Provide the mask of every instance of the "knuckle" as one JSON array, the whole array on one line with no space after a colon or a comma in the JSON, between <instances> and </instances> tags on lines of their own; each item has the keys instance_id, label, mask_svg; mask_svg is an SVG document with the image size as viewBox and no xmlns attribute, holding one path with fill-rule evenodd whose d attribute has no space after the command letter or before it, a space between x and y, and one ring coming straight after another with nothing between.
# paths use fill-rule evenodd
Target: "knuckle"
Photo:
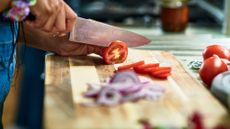
<instances>
[{"instance_id":1,"label":"knuckle","mask_svg":"<svg viewBox=\"0 0 230 129\"><path fill-rule=\"evenodd\" d=\"M42 29L44 30L43 31L47 32L48 33L52 32L51 31L51 29L46 27Z\"/></svg>"},{"instance_id":2,"label":"knuckle","mask_svg":"<svg viewBox=\"0 0 230 129\"><path fill-rule=\"evenodd\" d=\"M49 8L47 10L47 15L50 16L53 14L53 9Z\"/></svg>"},{"instance_id":3,"label":"knuckle","mask_svg":"<svg viewBox=\"0 0 230 129\"><path fill-rule=\"evenodd\" d=\"M61 2L58 2L54 3L53 7L56 11L60 11L63 7L63 3Z\"/></svg>"}]
</instances>

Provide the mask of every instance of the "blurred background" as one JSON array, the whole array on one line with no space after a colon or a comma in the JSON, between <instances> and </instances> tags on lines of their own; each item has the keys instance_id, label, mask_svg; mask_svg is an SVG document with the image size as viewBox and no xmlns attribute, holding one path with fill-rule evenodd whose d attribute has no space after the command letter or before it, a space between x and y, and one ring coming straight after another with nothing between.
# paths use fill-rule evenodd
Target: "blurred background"
<instances>
[{"instance_id":1,"label":"blurred background","mask_svg":"<svg viewBox=\"0 0 230 129\"><path fill-rule=\"evenodd\" d=\"M66 0L72 8L76 11L78 15L86 18L90 18L110 23L114 23L124 25L133 26L137 27L138 26L143 27L156 26L160 26L161 20L162 5L169 8L179 9L187 5L189 9L188 19L189 24L197 26L208 27L217 27L221 28L224 22L224 6L225 0L140 0L83 0ZM180 16L182 12L177 12ZM168 15L173 15L169 13Z\"/></svg>"}]
</instances>

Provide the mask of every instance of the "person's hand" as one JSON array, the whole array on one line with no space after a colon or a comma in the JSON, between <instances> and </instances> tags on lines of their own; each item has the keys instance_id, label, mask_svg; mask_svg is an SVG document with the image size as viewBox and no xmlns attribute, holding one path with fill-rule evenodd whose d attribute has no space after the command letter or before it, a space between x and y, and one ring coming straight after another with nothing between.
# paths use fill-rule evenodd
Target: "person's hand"
<instances>
[{"instance_id":1,"label":"person's hand","mask_svg":"<svg viewBox=\"0 0 230 129\"><path fill-rule=\"evenodd\" d=\"M102 47L89 45L72 42L68 40L68 36L58 37L53 37L52 34L30 27L26 24L24 24L24 28L22 28L21 27L18 41L20 42L24 42L24 38L25 36L28 45L35 48L41 49L47 51L53 52L59 55L64 56L68 56L87 55L93 53L97 54L101 56L102 54ZM24 29L24 34L23 32ZM22 35L25 34L24 36Z\"/></svg>"},{"instance_id":2,"label":"person's hand","mask_svg":"<svg viewBox=\"0 0 230 129\"><path fill-rule=\"evenodd\" d=\"M53 44L53 47L49 47L53 49L52 50L50 50L57 54L63 56L70 56L83 55L87 55L93 53L97 54L98 55L102 56L102 50L103 48L99 46L96 46L84 44L73 42L68 40L67 36L63 36L65 37L57 37L52 39L52 43L50 44Z\"/></svg>"},{"instance_id":3,"label":"person's hand","mask_svg":"<svg viewBox=\"0 0 230 129\"><path fill-rule=\"evenodd\" d=\"M34 28L38 28L42 30L47 32L51 32L66 33L71 31L76 21L77 16L71 8L62 0L37 0L37 1L36 5L31 7L31 13L36 17L35 21L26 21L29 26Z\"/></svg>"}]
</instances>

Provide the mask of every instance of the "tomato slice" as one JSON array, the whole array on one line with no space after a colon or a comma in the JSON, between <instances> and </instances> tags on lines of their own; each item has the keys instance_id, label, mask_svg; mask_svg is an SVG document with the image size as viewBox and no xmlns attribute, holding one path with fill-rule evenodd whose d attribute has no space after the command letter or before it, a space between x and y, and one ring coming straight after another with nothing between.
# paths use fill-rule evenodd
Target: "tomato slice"
<instances>
[{"instance_id":1,"label":"tomato slice","mask_svg":"<svg viewBox=\"0 0 230 129\"><path fill-rule=\"evenodd\" d=\"M171 73L171 67L160 67L153 69L150 73L151 76L155 78L162 79L167 79L167 78Z\"/></svg>"},{"instance_id":2,"label":"tomato slice","mask_svg":"<svg viewBox=\"0 0 230 129\"><path fill-rule=\"evenodd\" d=\"M159 67L151 71L152 76L153 75L157 75L167 73L171 73L171 67Z\"/></svg>"},{"instance_id":3,"label":"tomato slice","mask_svg":"<svg viewBox=\"0 0 230 129\"><path fill-rule=\"evenodd\" d=\"M114 64L121 63L125 61L128 55L128 47L125 42L124 42L117 40L115 41L113 41L110 45L109 47L103 49L102 53L103 59L106 64Z\"/></svg>"},{"instance_id":4,"label":"tomato slice","mask_svg":"<svg viewBox=\"0 0 230 129\"><path fill-rule=\"evenodd\" d=\"M149 64L145 64L135 67L134 68L135 72L142 74L146 74L150 72L148 71L150 71L154 68L159 67L159 63L151 63Z\"/></svg>"},{"instance_id":5,"label":"tomato slice","mask_svg":"<svg viewBox=\"0 0 230 129\"><path fill-rule=\"evenodd\" d=\"M121 71L131 69L131 68L139 66L144 64L145 62L142 60L134 63L133 63L121 66L118 67L118 71Z\"/></svg>"},{"instance_id":6,"label":"tomato slice","mask_svg":"<svg viewBox=\"0 0 230 129\"><path fill-rule=\"evenodd\" d=\"M153 75L152 76L152 77L160 79L167 79L169 75L170 77L171 73L161 73L163 74Z\"/></svg>"}]
</instances>

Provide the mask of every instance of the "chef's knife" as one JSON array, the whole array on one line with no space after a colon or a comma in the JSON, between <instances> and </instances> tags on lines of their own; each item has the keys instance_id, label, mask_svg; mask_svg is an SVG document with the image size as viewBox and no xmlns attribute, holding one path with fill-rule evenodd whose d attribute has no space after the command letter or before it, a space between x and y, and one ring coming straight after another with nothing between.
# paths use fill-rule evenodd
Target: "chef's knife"
<instances>
[{"instance_id":1,"label":"chef's knife","mask_svg":"<svg viewBox=\"0 0 230 129\"><path fill-rule=\"evenodd\" d=\"M133 47L145 45L149 43L151 41L150 40L143 36L135 33L124 30L118 27L113 26L103 23L93 20L89 19L85 19L80 17L78 17L77 22L74 28L70 34L70 36L69 40L71 41L93 45L105 47L109 46L112 41L119 40L126 42L129 47Z\"/></svg>"}]
</instances>

